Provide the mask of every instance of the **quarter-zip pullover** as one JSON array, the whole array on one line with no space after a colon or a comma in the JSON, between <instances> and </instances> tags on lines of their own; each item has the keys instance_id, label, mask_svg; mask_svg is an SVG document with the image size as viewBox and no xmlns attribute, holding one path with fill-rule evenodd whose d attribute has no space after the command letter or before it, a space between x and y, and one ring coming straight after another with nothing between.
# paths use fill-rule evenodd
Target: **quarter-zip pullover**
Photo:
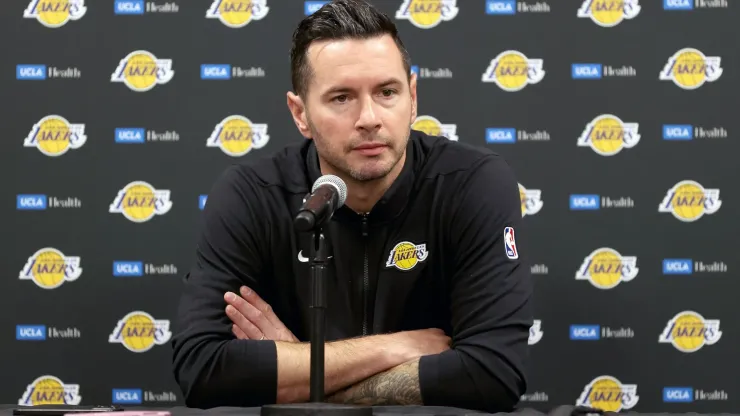
<instances>
[{"instance_id":1,"label":"quarter-zip pullover","mask_svg":"<svg viewBox=\"0 0 740 416\"><path fill-rule=\"evenodd\" d=\"M522 236L522 209L517 181L509 165L495 152L411 130L403 171L368 214L359 214L344 206L337 210L324 230L332 259L328 272L327 341L414 329L441 328L453 339L450 351L422 357L419 364L421 394L425 405L458 407L491 412L510 411L525 392L529 329L532 323L530 270L526 262L526 236ZM315 180L321 176L314 141L306 140L266 157L231 166L217 179L208 197L197 242L194 267L187 273L178 314L179 327L172 341L174 373L189 406L205 408L219 406L259 406L277 401L277 354L274 341L235 340L222 296L245 285L256 291L300 341L309 342L311 284L309 254L310 233L297 233L292 221Z\"/></svg>"}]
</instances>

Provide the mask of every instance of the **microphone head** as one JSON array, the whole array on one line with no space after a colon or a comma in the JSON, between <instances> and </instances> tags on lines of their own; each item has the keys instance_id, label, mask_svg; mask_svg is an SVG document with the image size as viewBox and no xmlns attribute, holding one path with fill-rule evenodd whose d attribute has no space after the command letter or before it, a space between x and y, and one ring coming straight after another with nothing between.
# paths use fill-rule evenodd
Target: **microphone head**
<instances>
[{"instance_id":1,"label":"microphone head","mask_svg":"<svg viewBox=\"0 0 740 416\"><path fill-rule=\"evenodd\" d=\"M338 195L338 204L336 208L340 208L344 203L346 199L347 195L347 187L345 183L342 179L337 176L333 175L323 175L315 181L312 188L312 192L314 192L321 186L327 184L333 186L337 189Z\"/></svg>"}]
</instances>

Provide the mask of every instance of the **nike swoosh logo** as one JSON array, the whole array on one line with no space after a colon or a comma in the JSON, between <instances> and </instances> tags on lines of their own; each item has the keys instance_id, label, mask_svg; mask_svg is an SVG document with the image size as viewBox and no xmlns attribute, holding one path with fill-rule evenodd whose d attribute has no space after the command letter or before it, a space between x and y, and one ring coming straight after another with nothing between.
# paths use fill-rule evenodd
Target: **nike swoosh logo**
<instances>
[{"instance_id":1,"label":"nike swoosh logo","mask_svg":"<svg viewBox=\"0 0 740 416\"><path fill-rule=\"evenodd\" d=\"M301 249L298 254L298 259L300 262L304 262L304 263L309 261L309 258L303 256L302 251ZM329 259L333 258L333 256L328 256L327 259Z\"/></svg>"}]
</instances>

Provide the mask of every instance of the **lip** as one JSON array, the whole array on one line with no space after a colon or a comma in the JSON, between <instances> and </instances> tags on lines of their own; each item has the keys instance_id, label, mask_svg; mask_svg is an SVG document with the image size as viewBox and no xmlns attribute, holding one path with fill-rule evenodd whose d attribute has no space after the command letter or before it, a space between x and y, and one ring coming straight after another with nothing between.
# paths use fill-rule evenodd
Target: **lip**
<instances>
[{"instance_id":1,"label":"lip","mask_svg":"<svg viewBox=\"0 0 740 416\"><path fill-rule=\"evenodd\" d=\"M376 156L381 154L388 146L383 144L377 143L368 143L357 146L353 150L365 156Z\"/></svg>"}]
</instances>

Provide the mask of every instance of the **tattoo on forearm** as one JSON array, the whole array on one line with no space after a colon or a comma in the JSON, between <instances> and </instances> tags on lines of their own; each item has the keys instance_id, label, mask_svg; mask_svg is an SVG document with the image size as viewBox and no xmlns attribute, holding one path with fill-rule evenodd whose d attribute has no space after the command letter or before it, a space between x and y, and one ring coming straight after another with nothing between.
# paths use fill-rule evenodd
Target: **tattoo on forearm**
<instances>
[{"instance_id":1,"label":"tattoo on forearm","mask_svg":"<svg viewBox=\"0 0 740 416\"><path fill-rule=\"evenodd\" d=\"M381 373L375 375L328 397L327 401L331 403L366 405L423 405L420 390L418 374L418 359L400 365Z\"/></svg>"}]
</instances>

